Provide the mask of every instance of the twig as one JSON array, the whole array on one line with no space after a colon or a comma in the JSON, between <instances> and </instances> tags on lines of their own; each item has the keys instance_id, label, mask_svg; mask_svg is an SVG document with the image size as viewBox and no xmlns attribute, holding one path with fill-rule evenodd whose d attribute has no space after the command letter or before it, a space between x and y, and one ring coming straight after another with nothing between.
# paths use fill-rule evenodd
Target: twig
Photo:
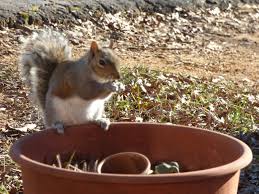
<instances>
[{"instance_id":1,"label":"twig","mask_svg":"<svg viewBox=\"0 0 259 194\"><path fill-rule=\"evenodd\" d=\"M94 164L94 168L93 171L96 172L97 172L98 163L99 163L98 159L96 159Z\"/></svg>"},{"instance_id":2,"label":"twig","mask_svg":"<svg viewBox=\"0 0 259 194\"><path fill-rule=\"evenodd\" d=\"M70 157L67 163L65 168L68 168L69 164L71 164L72 161L75 155L75 150Z\"/></svg>"},{"instance_id":3,"label":"twig","mask_svg":"<svg viewBox=\"0 0 259 194\"><path fill-rule=\"evenodd\" d=\"M88 166L86 161L84 161L83 164L83 171L87 171L87 166Z\"/></svg>"},{"instance_id":4,"label":"twig","mask_svg":"<svg viewBox=\"0 0 259 194\"><path fill-rule=\"evenodd\" d=\"M61 164L60 154L58 154L57 153L56 158L58 165L59 168L62 168L62 162Z\"/></svg>"},{"instance_id":5,"label":"twig","mask_svg":"<svg viewBox=\"0 0 259 194\"><path fill-rule=\"evenodd\" d=\"M77 167L79 166L74 166L70 164L69 163L69 167L75 171L82 172L84 172Z\"/></svg>"}]
</instances>

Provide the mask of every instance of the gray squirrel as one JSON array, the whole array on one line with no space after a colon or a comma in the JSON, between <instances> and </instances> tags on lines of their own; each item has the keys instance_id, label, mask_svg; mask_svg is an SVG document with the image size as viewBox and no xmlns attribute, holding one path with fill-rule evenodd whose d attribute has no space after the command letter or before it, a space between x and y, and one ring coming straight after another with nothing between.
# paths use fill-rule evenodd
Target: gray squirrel
<instances>
[{"instance_id":1,"label":"gray squirrel","mask_svg":"<svg viewBox=\"0 0 259 194\"><path fill-rule=\"evenodd\" d=\"M51 30L43 30L42 32L36 33L27 38L23 45L22 52L20 59L20 69L22 78L30 88L33 100L39 107L43 115L44 124L46 128L56 127L60 133L64 133L64 126L82 124L90 122L96 123L106 130L109 128L109 119L103 117L104 109L104 104L111 96L113 92L117 92L120 88L114 84L114 81L121 78L119 68L120 64L119 59L112 49L112 44L108 47L99 47L96 41L92 41L89 51L78 60L73 60L71 56L71 48L68 43L68 40L59 32Z\"/></svg>"}]
</instances>

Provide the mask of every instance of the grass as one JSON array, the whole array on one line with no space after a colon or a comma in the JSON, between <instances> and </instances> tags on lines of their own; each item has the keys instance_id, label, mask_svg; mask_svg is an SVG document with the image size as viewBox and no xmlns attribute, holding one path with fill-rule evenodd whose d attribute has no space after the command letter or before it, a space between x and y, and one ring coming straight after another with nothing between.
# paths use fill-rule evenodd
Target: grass
<instances>
[{"instance_id":1,"label":"grass","mask_svg":"<svg viewBox=\"0 0 259 194\"><path fill-rule=\"evenodd\" d=\"M69 9L71 11L79 11L83 8L81 8L77 6L70 6Z\"/></svg>"},{"instance_id":2,"label":"grass","mask_svg":"<svg viewBox=\"0 0 259 194\"><path fill-rule=\"evenodd\" d=\"M9 192L8 191L2 183L1 182L0 189L0 194L8 194Z\"/></svg>"},{"instance_id":3,"label":"grass","mask_svg":"<svg viewBox=\"0 0 259 194\"><path fill-rule=\"evenodd\" d=\"M167 122L200 127L223 132L233 133L246 132L258 128L259 122L259 95L254 88L245 82L237 83L226 80L222 77L211 79L202 79L153 70L142 67L136 67L134 71L125 69L123 71L124 77L123 81L126 87L124 92L114 96L107 109L109 113L110 118L117 121L122 120L132 121L139 120L155 122Z\"/></svg>"},{"instance_id":4,"label":"grass","mask_svg":"<svg viewBox=\"0 0 259 194\"><path fill-rule=\"evenodd\" d=\"M23 11L19 12L20 15L24 21L24 22L27 26L29 22L29 17L36 14L39 10L39 6L35 5L32 5L29 10L25 11Z\"/></svg>"},{"instance_id":5,"label":"grass","mask_svg":"<svg viewBox=\"0 0 259 194\"><path fill-rule=\"evenodd\" d=\"M19 13L23 19L26 25L28 25L29 17L30 17L30 13L23 11Z\"/></svg>"}]
</instances>

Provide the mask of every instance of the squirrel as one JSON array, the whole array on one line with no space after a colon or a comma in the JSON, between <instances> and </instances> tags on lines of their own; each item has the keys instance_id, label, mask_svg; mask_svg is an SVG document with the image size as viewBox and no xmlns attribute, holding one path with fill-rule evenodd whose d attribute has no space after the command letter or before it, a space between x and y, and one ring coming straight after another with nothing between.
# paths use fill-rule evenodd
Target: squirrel
<instances>
[{"instance_id":1,"label":"squirrel","mask_svg":"<svg viewBox=\"0 0 259 194\"><path fill-rule=\"evenodd\" d=\"M77 60L73 60L71 56L71 49L66 38L59 32L51 30L44 30L41 32L32 34L23 44L19 65L22 78L29 87L32 98L43 114L43 120L46 128L55 127L59 133L64 133L64 127L72 125L83 124L93 122L101 126L105 130L109 129L110 120L104 117L104 104L111 96L113 92L119 91L119 86L114 84L114 81L119 80L121 76L119 69L120 65L119 58L114 52L112 48L112 43L107 47L99 47L96 41L92 41L90 48L87 53Z\"/></svg>"}]
</instances>

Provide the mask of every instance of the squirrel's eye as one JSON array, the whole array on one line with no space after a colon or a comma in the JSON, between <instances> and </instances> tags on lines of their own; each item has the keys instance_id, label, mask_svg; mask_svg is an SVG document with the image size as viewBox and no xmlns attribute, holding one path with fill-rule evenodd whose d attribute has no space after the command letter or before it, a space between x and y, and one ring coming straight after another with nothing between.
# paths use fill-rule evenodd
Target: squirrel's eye
<instances>
[{"instance_id":1,"label":"squirrel's eye","mask_svg":"<svg viewBox=\"0 0 259 194\"><path fill-rule=\"evenodd\" d=\"M104 60L102 59L100 59L99 63L101 66L105 66L106 64Z\"/></svg>"}]
</instances>

